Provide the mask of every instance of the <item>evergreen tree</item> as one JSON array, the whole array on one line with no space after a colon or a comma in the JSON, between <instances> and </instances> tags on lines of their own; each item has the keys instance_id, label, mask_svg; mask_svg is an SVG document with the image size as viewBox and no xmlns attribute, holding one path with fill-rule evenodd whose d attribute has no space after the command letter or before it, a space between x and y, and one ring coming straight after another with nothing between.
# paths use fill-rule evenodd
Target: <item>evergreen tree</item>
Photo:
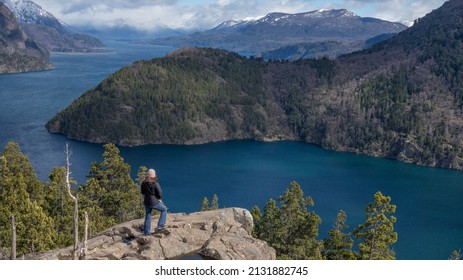
<instances>
[{"instance_id":1,"label":"evergreen tree","mask_svg":"<svg viewBox=\"0 0 463 280\"><path fill-rule=\"evenodd\" d=\"M116 219L112 216L107 216L104 210L100 205L100 197L105 196L106 191L99 184L96 179L92 178L86 182L85 186L80 186L79 199L79 203L80 213L79 220L83 221L83 213L85 210L88 214L89 220L89 230L88 234L91 236L116 224Z\"/></svg>"},{"instance_id":2,"label":"evergreen tree","mask_svg":"<svg viewBox=\"0 0 463 280\"><path fill-rule=\"evenodd\" d=\"M328 232L329 237L324 240L324 246L323 255L325 259L330 260L355 260L356 256L352 249L354 242L349 233L342 232L348 228L348 226L346 223L347 218L347 214L341 209L337 214L336 218L334 221L333 228Z\"/></svg>"},{"instance_id":3,"label":"evergreen tree","mask_svg":"<svg viewBox=\"0 0 463 280\"><path fill-rule=\"evenodd\" d=\"M262 231L261 229L262 219L262 214L258 206L255 205L251 210L251 214L253 218L253 222L254 226L252 234L253 237L259 239L259 233L263 232Z\"/></svg>"},{"instance_id":4,"label":"evergreen tree","mask_svg":"<svg viewBox=\"0 0 463 280\"><path fill-rule=\"evenodd\" d=\"M66 184L66 171L64 167L55 167L49 175L50 180L46 186L45 203L43 207L50 217L54 218L55 224L55 229L58 236L56 242L57 247L66 247L71 245L73 241L73 209L74 201L69 197L65 188Z\"/></svg>"},{"instance_id":5,"label":"evergreen tree","mask_svg":"<svg viewBox=\"0 0 463 280\"><path fill-rule=\"evenodd\" d=\"M32 166L27 156L23 154L18 143L11 141L6 144L6 145L3 151L2 156L4 156L6 160L8 168L12 174L16 174L17 175L22 174L26 186L26 190L30 198L35 201L40 205L42 205L44 201L45 191L43 184L37 179L35 171Z\"/></svg>"},{"instance_id":6,"label":"evergreen tree","mask_svg":"<svg viewBox=\"0 0 463 280\"><path fill-rule=\"evenodd\" d=\"M317 239L318 235L318 228L321 221L320 217L312 211L310 213L307 208L314 205L312 198L304 196L302 189L296 182L291 182L290 186L278 200L280 207L278 207L275 200L271 199L266 203L262 215L256 206L253 210L253 216L257 222L254 235L258 238L267 241L277 252L277 258L282 259L322 259L321 251L324 243Z\"/></svg>"},{"instance_id":7,"label":"evergreen tree","mask_svg":"<svg viewBox=\"0 0 463 280\"><path fill-rule=\"evenodd\" d=\"M461 250L454 250L451 254L449 259L452 260L461 260L463 259L461 254Z\"/></svg>"},{"instance_id":8,"label":"evergreen tree","mask_svg":"<svg viewBox=\"0 0 463 280\"><path fill-rule=\"evenodd\" d=\"M138 171L137 173L136 184L139 186L141 186L142 183L145 179L147 177L148 169L146 166L140 166Z\"/></svg>"},{"instance_id":9,"label":"evergreen tree","mask_svg":"<svg viewBox=\"0 0 463 280\"><path fill-rule=\"evenodd\" d=\"M139 188L130 177L130 167L119 154L119 150L113 143L104 145L103 161L99 163L95 162L91 163L91 169L88 176L89 180L81 188L82 193L89 199L95 200L97 204L103 211L104 217L113 218L116 223L121 223L130 220L142 217L144 213L140 203L141 196Z\"/></svg>"},{"instance_id":10,"label":"evergreen tree","mask_svg":"<svg viewBox=\"0 0 463 280\"><path fill-rule=\"evenodd\" d=\"M385 196L380 192L377 192L374 197L374 201L367 206L366 211L366 222L363 224L358 226L354 231L354 236L362 241L358 244L360 258L366 260L390 260L395 259L395 252L389 247L393 244L397 242L398 235L394 230L394 223L396 222L396 218L392 215L396 210L396 206L391 204L391 197Z\"/></svg>"},{"instance_id":11,"label":"evergreen tree","mask_svg":"<svg viewBox=\"0 0 463 280\"><path fill-rule=\"evenodd\" d=\"M277 206L275 200L271 198L268 202L264 205L262 219L261 217L260 231L258 234L258 238L267 241L271 246L275 246L279 243L278 234L281 226L280 219L280 210Z\"/></svg>"},{"instance_id":12,"label":"evergreen tree","mask_svg":"<svg viewBox=\"0 0 463 280\"><path fill-rule=\"evenodd\" d=\"M137 171L136 185L141 188L141 185L147 176L148 172L148 168L145 166L140 166L138 172ZM140 199L139 202L139 209L143 209L139 212L143 214L144 204L143 199Z\"/></svg>"},{"instance_id":13,"label":"evergreen tree","mask_svg":"<svg viewBox=\"0 0 463 280\"><path fill-rule=\"evenodd\" d=\"M214 194L211 202L208 201L210 200L206 197L203 198L201 205L200 211L204 211L215 210L219 209L218 199L219 201L218 195Z\"/></svg>"},{"instance_id":14,"label":"evergreen tree","mask_svg":"<svg viewBox=\"0 0 463 280\"><path fill-rule=\"evenodd\" d=\"M217 195L215 194L214 194L211 202L211 206L210 208L211 210L215 210L219 209L218 199L219 201L219 199Z\"/></svg>"},{"instance_id":15,"label":"evergreen tree","mask_svg":"<svg viewBox=\"0 0 463 280\"><path fill-rule=\"evenodd\" d=\"M15 163L28 158L21 154L19 158L14 158L14 154L9 154L7 159L6 155L0 157L0 244L10 244L12 236L10 219L12 214L15 216L16 225L17 247L17 255L23 255L29 253L49 250L54 248L57 237L54 227L54 220L48 216L46 212L38 205L37 201L31 200L27 191L27 183L30 179L25 179L22 172L18 172ZM9 165L13 167L14 173L9 169ZM35 173L29 175L35 179ZM7 248L2 249L6 254ZM9 159L14 162L9 164Z\"/></svg>"},{"instance_id":16,"label":"evergreen tree","mask_svg":"<svg viewBox=\"0 0 463 280\"><path fill-rule=\"evenodd\" d=\"M209 201L207 197L204 197L202 201L201 207L200 210L202 212L204 211L208 211L209 209Z\"/></svg>"},{"instance_id":17,"label":"evergreen tree","mask_svg":"<svg viewBox=\"0 0 463 280\"><path fill-rule=\"evenodd\" d=\"M279 197L278 201L282 205L280 209L280 218L281 226L279 232L280 244L284 244L280 251L280 258L291 259L322 259L321 252L323 245L321 241L317 240L318 234L318 228L321 223L321 218L313 212L308 212L307 207L314 207L314 202L310 196L304 198L304 194L300 186L295 182L291 182L289 189L285 191L284 195Z\"/></svg>"}]
</instances>

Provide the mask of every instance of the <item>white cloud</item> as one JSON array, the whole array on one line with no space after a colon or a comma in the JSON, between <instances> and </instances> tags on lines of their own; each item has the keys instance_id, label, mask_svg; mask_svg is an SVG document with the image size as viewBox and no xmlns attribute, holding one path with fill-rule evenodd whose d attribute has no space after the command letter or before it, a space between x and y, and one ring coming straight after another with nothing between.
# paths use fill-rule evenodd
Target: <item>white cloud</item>
<instances>
[{"instance_id":1,"label":"white cloud","mask_svg":"<svg viewBox=\"0 0 463 280\"><path fill-rule=\"evenodd\" d=\"M102 26L108 26L120 21L142 29L149 29L162 25L174 28L210 28L219 24L223 21L233 19L255 18L273 12L300 13L320 9L346 8L362 16L376 17L391 21L411 21L428 13L442 5L446 0L333 0L329 1L317 0L213 0L196 2L192 0L182 0L178 1L166 0L101 0L97 1L91 0L34 0L41 6L52 13L58 18L69 24L77 26L85 25Z\"/></svg>"},{"instance_id":2,"label":"white cloud","mask_svg":"<svg viewBox=\"0 0 463 280\"><path fill-rule=\"evenodd\" d=\"M365 9L371 13L365 16L375 17L391 21L412 21L425 15L435 9L443 5L447 0L348 0L344 2L352 8Z\"/></svg>"}]
</instances>

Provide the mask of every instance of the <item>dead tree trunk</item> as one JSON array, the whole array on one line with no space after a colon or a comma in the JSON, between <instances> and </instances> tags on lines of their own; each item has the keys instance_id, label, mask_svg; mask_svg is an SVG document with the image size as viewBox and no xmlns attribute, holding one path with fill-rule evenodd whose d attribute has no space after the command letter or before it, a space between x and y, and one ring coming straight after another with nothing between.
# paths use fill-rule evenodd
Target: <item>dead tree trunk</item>
<instances>
[{"instance_id":1,"label":"dead tree trunk","mask_svg":"<svg viewBox=\"0 0 463 280\"><path fill-rule=\"evenodd\" d=\"M16 228L14 215L12 213L11 217L12 231L12 236L11 253L11 260L15 260L16 258Z\"/></svg>"},{"instance_id":2,"label":"dead tree trunk","mask_svg":"<svg viewBox=\"0 0 463 280\"><path fill-rule=\"evenodd\" d=\"M87 245L88 233L88 225L89 221L88 219L88 215L86 211L84 211L84 216L85 220L84 227L84 235L83 248L83 252L84 258L87 254L87 250L88 244Z\"/></svg>"},{"instance_id":3,"label":"dead tree trunk","mask_svg":"<svg viewBox=\"0 0 463 280\"><path fill-rule=\"evenodd\" d=\"M73 216L74 222L74 248L73 246L74 252L74 256L76 260L78 257L78 235L78 195L76 194L74 202L74 212Z\"/></svg>"},{"instance_id":4,"label":"dead tree trunk","mask_svg":"<svg viewBox=\"0 0 463 280\"><path fill-rule=\"evenodd\" d=\"M69 159L70 155L69 150L69 146L66 142L66 185L68 192L69 196L74 200L74 213L73 217L74 221L74 245L73 250L74 259L78 259L78 198L76 193L76 196L72 195L71 189L70 178L70 161Z\"/></svg>"}]
</instances>

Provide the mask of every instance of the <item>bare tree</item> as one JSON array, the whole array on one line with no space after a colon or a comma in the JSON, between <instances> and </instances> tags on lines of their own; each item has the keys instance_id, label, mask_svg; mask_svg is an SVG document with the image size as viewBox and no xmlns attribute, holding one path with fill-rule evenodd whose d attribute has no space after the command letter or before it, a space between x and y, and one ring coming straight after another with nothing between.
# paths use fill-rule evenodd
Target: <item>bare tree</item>
<instances>
[{"instance_id":1,"label":"bare tree","mask_svg":"<svg viewBox=\"0 0 463 280\"><path fill-rule=\"evenodd\" d=\"M83 253L84 259L87 254L87 250L88 244L87 245L88 233L88 225L89 221L88 218L88 214L85 210L84 213L85 222L84 227L84 234L83 249Z\"/></svg>"},{"instance_id":2,"label":"bare tree","mask_svg":"<svg viewBox=\"0 0 463 280\"><path fill-rule=\"evenodd\" d=\"M74 200L74 213L73 217L74 221L74 247L73 249L74 259L77 259L78 251L78 195L74 196L71 191L70 174L70 158L69 145L70 144L66 143L66 187L68 191L69 196Z\"/></svg>"},{"instance_id":3,"label":"bare tree","mask_svg":"<svg viewBox=\"0 0 463 280\"><path fill-rule=\"evenodd\" d=\"M11 253L11 260L15 260L16 258L16 228L14 215L12 213L11 217L12 231L12 236Z\"/></svg>"}]
</instances>

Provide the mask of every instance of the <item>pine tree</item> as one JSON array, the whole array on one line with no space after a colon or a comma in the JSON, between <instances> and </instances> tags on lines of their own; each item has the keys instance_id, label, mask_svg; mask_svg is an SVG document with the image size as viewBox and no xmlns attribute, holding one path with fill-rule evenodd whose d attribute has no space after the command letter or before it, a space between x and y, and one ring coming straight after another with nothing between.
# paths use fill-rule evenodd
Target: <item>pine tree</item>
<instances>
[{"instance_id":1,"label":"pine tree","mask_svg":"<svg viewBox=\"0 0 463 280\"><path fill-rule=\"evenodd\" d=\"M449 260L461 260L463 259L461 254L461 250L454 250L451 254Z\"/></svg>"},{"instance_id":2,"label":"pine tree","mask_svg":"<svg viewBox=\"0 0 463 280\"><path fill-rule=\"evenodd\" d=\"M81 210L79 219L81 222L84 220L83 213L84 211L88 213L89 221L89 236L93 236L95 234L116 224L116 219L112 216L107 216L104 210L100 205L100 197L105 196L105 191L95 179L91 178L86 182L85 186L80 186L79 199L79 206Z\"/></svg>"},{"instance_id":3,"label":"pine tree","mask_svg":"<svg viewBox=\"0 0 463 280\"><path fill-rule=\"evenodd\" d=\"M9 171L13 174L22 174L25 181L26 186L26 190L29 195L30 199L34 200L40 205L42 205L45 194L45 190L43 184L37 179L35 171L32 166L27 156L23 154L18 143L11 141L6 144L6 145L3 151L2 156L4 156L6 160Z\"/></svg>"},{"instance_id":4,"label":"pine tree","mask_svg":"<svg viewBox=\"0 0 463 280\"><path fill-rule=\"evenodd\" d=\"M391 260L395 259L395 252L389 247L398 241L398 235L394 230L394 223L396 222L396 218L392 215L396 210L396 206L391 204L391 197L385 196L380 192L377 192L374 197L374 201L367 206L366 211L366 222L363 224L358 226L354 231L354 236L362 241L358 244L360 259L371 260Z\"/></svg>"},{"instance_id":5,"label":"pine tree","mask_svg":"<svg viewBox=\"0 0 463 280\"><path fill-rule=\"evenodd\" d=\"M265 204L262 215L256 206L253 210L253 217L257 223L255 229L254 235L258 238L267 241L277 252L277 258L282 259L322 259L321 251L323 247L323 243L317 239L318 235L318 228L321 222L321 218L312 211L310 213L307 208L314 205L312 198L304 196L302 189L296 182L291 182L290 186L278 200L279 207L274 199L271 199Z\"/></svg>"},{"instance_id":6,"label":"pine tree","mask_svg":"<svg viewBox=\"0 0 463 280\"><path fill-rule=\"evenodd\" d=\"M217 195L215 194L214 194L211 202L211 206L210 208L211 210L215 210L219 209L219 205L218 201L219 199Z\"/></svg>"},{"instance_id":7,"label":"pine tree","mask_svg":"<svg viewBox=\"0 0 463 280\"><path fill-rule=\"evenodd\" d=\"M219 209L218 199L219 201L218 195L214 194L211 202L208 201L210 200L206 197L203 198L201 205L200 211L204 211L215 210Z\"/></svg>"},{"instance_id":8,"label":"pine tree","mask_svg":"<svg viewBox=\"0 0 463 280\"><path fill-rule=\"evenodd\" d=\"M308 211L307 207L314 207L314 202L310 196L304 198L304 194L300 186L295 182L291 182L289 189L285 191L284 195L279 197L278 201L282 205L280 209L280 218L281 226L278 234L280 239L281 244L285 244L280 252L280 258L295 259L322 259L321 252L323 245L321 241L317 240L318 234L318 228L321 223L321 218L312 211Z\"/></svg>"},{"instance_id":9,"label":"pine tree","mask_svg":"<svg viewBox=\"0 0 463 280\"><path fill-rule=\"evenodd\" d=\"M257 238L267 241L270 245L276 247L279 241L278 234L281 226L280 219L280 210L277 206L275 200L271 198L268 202L264 205L262 219L261 217L260 231Z\"/></svg>"},{"instance_id":10,"label":"pine tree","mask_svg":"<svg viewBox=\"0 0 463 280\"><path fill-rule=\"evenodd\" d=\"M209 205L209 201L207 197L204 197L202 201L200 210L201 212L210 210Z\"/></svg>"},{"instance_id":11,"label":"pine tree","mask_svg":"<svg viewBox=\"0 0 463 280\"><path fill-rule=\"evenodd\" d=\"M119 154L119 149L113 144L104 145L103 161L99 163L93 162L88 176L90 179L81 188L82 193L89 199L94 199L102 210L105 217L112 218L117 223L121 223L130 220L143 217L143 210L140 203L141 198L140 189L130 177L130 167Z\"/></svg>"},{"instance_id":12,"label":"pine tree","mask_svg":"<svg viewBox=\"0 0 463 280\"><path fill-rule=\"evenodd\" d=\"M254 226L252 234L253 237L258 239L260 238L259 235L262 231L261 229L262 219L262 214L258 206L255 205L251 210L251 214L253 218L253 222Z\"/></svg>"},{"instance_id":13,"label":"pine tree","mask_svg":"<svg viewBox=\"0 0 463 280\"><path fill-rule=\"evenodd\" d=\"M64 167L54 167L49 176L50 181L47 184L46 189L44 209L48 214L48 215L54 219L55 223L55 229L58 236L57 239L57 247L66 247L71 245L73 241L73 201L67 194L65 189L66 183L66 171Z\"/></svg>"},{"instance_id":14,"label":"pine tree","mask_svg":"<svg viewBox=\"0 0 463 280\"><path fill-rule=\"evenodd\" d=\"M136 184L139 186L141 186L142 183L145 179L147 177L148 169L146 166L140 166L138 171L137 173Z\"/></svg>"},{"instance_id":15,"label":"pine tree","mask_svg":"<svg viewBox=\"0 0 463 280\"><path fill-rule=\"evenodd\" d=\"M28 159L24 155L20 154L20 158L14 158L15 154L9 154L7 159L6 155L0 157L0 244L10 244L12 235L10 219L13 214L15 218L17 242L17 255L20 256L29 253L49 250L55 247L55 241L57 237L54 227L54 220L48 216L46 212L38 205L37 201L31 200L27 191L27 182L30 182L30 178L25 179L22 172L19 172L15 164L20 160ZM14 173L9 169L9 165L13 167ZM35 179L35 173L28 175ZM11 164L7 163L10 159L14 162ZM3 252L7 251L5 247Z\"/></svg>"},{"instance_id":16,"label":"pine tree","mask_svg":"<svg viewBox=\"0 0 463 280\"><path fill-rule=\"evenodd\" d=\"M135 181L137 186L141 188L141 185L147 176L148 172L148 168L145 166L140 166L138 171L137 173L137 177ZM144 204L143 199L140 199L139 202L139 206L138 204L139 209L144 209ZM142 211L144 210L140 210L140 213L144 212Z\"/></svg>"},{"instance_id":17,"label":"pine tree","mask_svg":"<svg viewBox=\"0 0 463 280\"><path fill-rule=\"evenodd\" d=\"M343 233L344 230L348 229L348 225L346 223L347 218L347 214L341 209L337 214L336 218L334 221L333 228L328 232L329 237L324 240L324 249L322 252L325 259L330 260L355 260L356 256L352 249L354 242L349 233Z\"/></svg>"}]
</instances>

